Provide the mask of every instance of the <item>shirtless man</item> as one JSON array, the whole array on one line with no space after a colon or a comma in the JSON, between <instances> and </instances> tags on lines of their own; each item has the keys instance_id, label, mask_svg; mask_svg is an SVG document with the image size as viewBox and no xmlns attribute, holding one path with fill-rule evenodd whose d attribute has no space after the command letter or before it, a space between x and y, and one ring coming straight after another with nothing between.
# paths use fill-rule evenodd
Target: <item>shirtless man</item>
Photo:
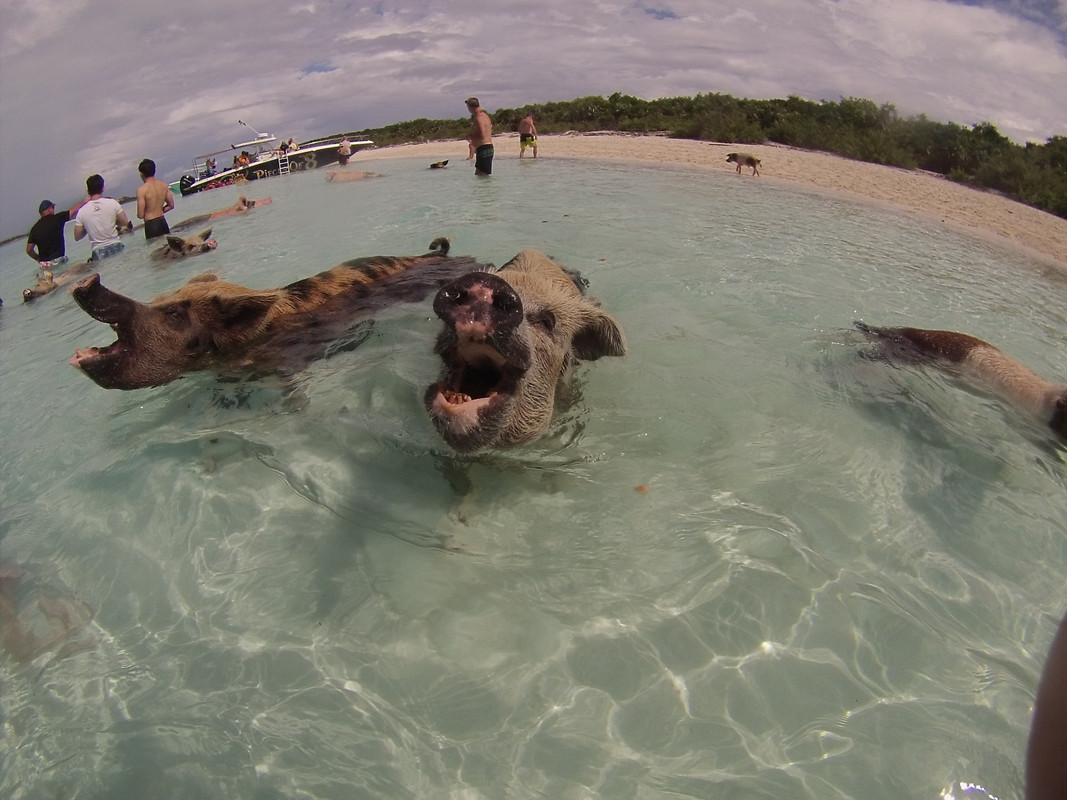
<instances>
[{"instance_id":1,"label":"shirtless man","mask_svg":"<svg viewBox=\"0 0 1067 800\"><path fill-rule=\"evenodd\" d=\"M527 147L532 147L533 153L533 157L536 158L538 153L536 136L537 132L531 111L519 122L518 129L520 136L520 158L523 158Z\"/></svg>"},{"instance_id":2,"label":"shirtless man","mask_svg":"<svg viewBox=\"0 0 1067 800\"><path fill-rule=\"evenodd\" d=\"M170 186L155 177L156 165L151 159L144 158L138 167L143 183L137 190L137 217L144 220L144 230L146 241L171 233L164 214L174 208L174 199Z\"/></svg>"},{"instance_id":3,"label":"shirtless man","mask_svg":"<svg viewBox=\"0 0 1067 800\"><path fill-rule=\"evenodd\" d=\"M491 175L494 150L491 138L492 134L492 127L491 118L480 106L479 100L475 97L471 97L466 100L466 105L471 116L472 123L468 140L475 153L475 175Z\"/></svg>"}]
</instances>

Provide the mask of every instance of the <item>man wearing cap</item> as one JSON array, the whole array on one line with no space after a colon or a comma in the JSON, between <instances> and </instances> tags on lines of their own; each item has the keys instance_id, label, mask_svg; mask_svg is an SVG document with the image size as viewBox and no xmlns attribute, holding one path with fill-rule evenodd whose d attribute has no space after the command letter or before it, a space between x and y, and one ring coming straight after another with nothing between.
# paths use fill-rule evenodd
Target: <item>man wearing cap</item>
<instances>
[{"instance_id":1,"label":"man wearing cap","mask_svg":"<svg viewBox=\"0 0 1067 800\"><path fill-rule=\"evenodd\" d=\"M40 270L48 273L55 267L69 262L65 252L64 226L75 215L88 200L84 200L68 210L56 213L54 203L45 199L39 205L39 219L32 227L27 237L26 250L27 255L36 261Z\"/></svg>"}]
</instances>

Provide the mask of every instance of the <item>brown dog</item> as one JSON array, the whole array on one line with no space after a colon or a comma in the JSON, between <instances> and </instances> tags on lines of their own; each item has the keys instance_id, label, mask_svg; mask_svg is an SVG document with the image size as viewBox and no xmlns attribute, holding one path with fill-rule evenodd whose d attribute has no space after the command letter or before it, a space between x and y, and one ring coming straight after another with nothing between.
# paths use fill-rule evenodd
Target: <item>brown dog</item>
<instances>
[{"instance_id":1,"label":"brown dog","mask_svg":"<svg viewBox=\"0 0 1067 800\"><path fill-rule=\"evenodd\" d=\"M857 321L854 326L878 346L867 356L886 360L892 363L928 363L955 373L977 388L998 395L1027 416L1047 426L1067 441L1067 384L1054 384L1039 376L1021 363L985 341L958 332L901 327L873 327Z\"/></svg>"},{"instance_id":2,"label":"brown dog","mask_svg":"<svg viewBox=\"0 0 1067 800\"><path fill-rule=\"evenodd\" d=\"M428 254L412 257L379 256L352 260L279 289L257 290L221 281L213 274L198 275L176 290L145 304L104 288L97 273L83 280L72 291L75 300L90 316L113 327L118 337L112 345L78 350L70 362L103 388L128 390L165 384L188 372L211 369L240 374L293 371L336 350L335 342L354 331L360 321L378 309L400 302L419 300L464 272L487 268L469 257L449 258L447 238L435 239Z\"/></svg>"},{"instance_id":3,"label":"brown dog","mask_svg":"<svg viewBox=\"0 0 1067 800\"><path fill-rule=\"evenodd\" d=\"M729 163L736 163L736 172L740 174L743 166L751 167L752 171L752 175L759 176L760 159L748 153L729 153L726 160Z\"/></svg>"}]
</instances>

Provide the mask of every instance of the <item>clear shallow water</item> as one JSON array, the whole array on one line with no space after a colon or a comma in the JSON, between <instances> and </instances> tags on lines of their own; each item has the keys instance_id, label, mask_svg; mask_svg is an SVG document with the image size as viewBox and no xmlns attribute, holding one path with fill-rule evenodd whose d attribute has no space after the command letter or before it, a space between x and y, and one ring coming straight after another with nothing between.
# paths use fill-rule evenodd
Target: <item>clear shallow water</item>
<instances>
[{"instance_id":1,"label":"clear shallow water","mask_svg":"<svg viewBox=\"0 0 1067 800\"><path fill-rule=\"evenodd\" d=\"M737 175L553 160L498 160L495 176L479 181L460 159L445 171L409 159L359 163L386 176L366 183L326 184L322 172L248 184L244 193L275 202L214 224L217 252L164 267L149 263L143 238L102 266L106 286L146 300L209 268L250 287L278 286L358 255L421 253L434 235L452 235L454 252L501 264L524 246L537 246L580 271L627 332L631 354L584 367L582 398L543 442L475 461L451 457L425 421L420 396L438 370L429 348L437 326L427 305L397 307L380 316L365 344L312 367L289 402L272 382L235 386L201 373L154 390L106 392L66 365L75 348L111 342L111 332L58 293L26 306L18 298L33 276L21 241L0 248L1 559L22 566L21 618L44 632L37 596L74 598L94 612L78 639L92 648L58 660L56 648L27 666L0 660L0 794L13 797L146 798L660 798L936 798L963 780L998 798L1022 797L1022 757L1039 670L1062 611L1067 564L1067 466L1063 452L992 399L965 391L941 375L866 363L845 331L853 321L959 329L990 340L1049 378L1067 377L1067 281L1018 255L902 215ZM233 203L236 189L179 199L171 223Z\"/></svg>"}]
</instances>

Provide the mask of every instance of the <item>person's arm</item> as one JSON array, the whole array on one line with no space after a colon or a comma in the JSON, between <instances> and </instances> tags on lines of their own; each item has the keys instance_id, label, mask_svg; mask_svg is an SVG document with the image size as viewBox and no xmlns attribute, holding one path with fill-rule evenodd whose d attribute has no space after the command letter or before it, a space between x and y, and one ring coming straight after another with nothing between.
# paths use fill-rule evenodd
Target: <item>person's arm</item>
<instances>
[{"instance_id":1,"label":"person's arm","mask_svg":"<svg viewBox=\"0 0 1067 800\"><path fill-rule=\"evenodd\" d=\"M117 215L116 219L119 233L132 232L133 228L133 225L124 211L120 210Z\"/></svg>"},{"instance_id":2,"label":"person's arm","mask_svg":"<svg viewBox=\"0 0 1067 800\"><path fill-rule=\"evenodd\" d=\"M74 227L74 237L76 241L82 239L86 236L87 232L83 225L78 221L76 219Z\"/></svg>"},{"instance_id":3,"label":"person's arm","mask_svg":"<svg viewBox=\"0 0 1067 800\"><path fill-rule=\"evenodd\" d=\"M40 258L36 249L36 245L28 239L25 247L26 253L29 257L36 261L40 262Z\"/></svg>"},{"instance_id":4,"label":"person's arm","mask_svg":"<svg viewBox=\"0 0 1067 800\"><path fill-rule=\"evenodd\" d=\"M69 219L73 221L77 214L84 205L89 202L89 197L87 196L82 200L80 201L74 206L69 210Z\"/></svg>"},{"instance_id":5,"label":"person's arm","mask_svg":"<svg viewBox=\"0 0 1067 800\"><path fill-rule=\"evenodd\" d=\"M1030 800L1050 800L1063 797L1067 782L1067 762L1063 759L1067 748L1067 616L1062 621L1048 653L1039 684L1034 706L1026 757L1026 797Z\"/></svg>"},{"instance_id":6,"label":"person's arm","mask_svg":"<svg viewBox=\"0 0 1067 800\"><path fill-rule=\"evenodd\" d=\"M165 213L173 210L175 206L173 193L168 185L163 206L163 212Z\"/></svg>"},{"instance_id":7,"label":"person's arm","mask_svg":"<svg viewBox=\"0 0 1067 800\"><path fill-rule=\"evenodd\" d=\"M146 198L147 190L145 185L143 185L137 189L136 194L137 202L136 215L138 219L143 219L146 208Z\"/></svg>"}]
</instances>

